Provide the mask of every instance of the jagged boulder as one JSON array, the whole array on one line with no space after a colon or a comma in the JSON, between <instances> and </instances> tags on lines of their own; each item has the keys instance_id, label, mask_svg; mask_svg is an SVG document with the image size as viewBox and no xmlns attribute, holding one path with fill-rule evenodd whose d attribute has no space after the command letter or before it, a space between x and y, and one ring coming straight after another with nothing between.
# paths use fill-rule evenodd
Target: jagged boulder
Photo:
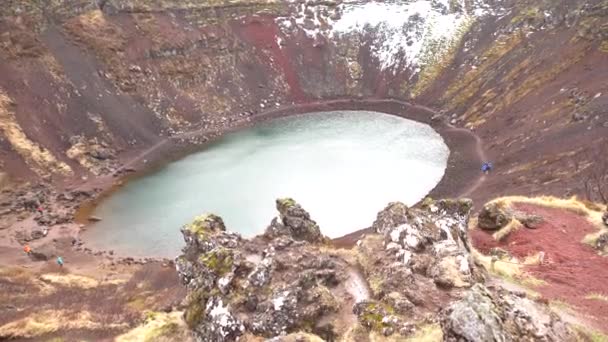
<instances>
[{"instance_id":1,"label":"jagged boulder","mask_svg":"<svg viewBox=\"0 0 608 342\"><path fill-rule=\"evenodd\" d=\"M384 243L387 249L393 251L398 261L415 273L430 277L438 285L445 287L466 287L472 285L480 276L475 268L470 252L467 234L469 214L472 205L470 200L442 200L425 204L422 209L410 209L405 220L394 221L403 223L395 227L384 229Z\"/></svg>"},{"instance_id":2,"label":"jagged boulder","mask_svg":"<svg viewBox=\"0 0 608 342\"><path fill-rule=\"evenodd\" d=\"M409 208L399 203L392 203L378 215L376 225L383 234L371 234L360 240L356 249L357 255L375 300L359 304L355 311L361 324L366 328L386 336L397 334L403 336L409 336L421 322L433 323L434 312L444 306L439 299L449 293L453 296L484 279L484 273L477 268L471 256L467 230L469 217L472 204L471 200L442 200L436 201L428 199L418 208Z\"/></svg>"},{"instance_id":3,"label":"jagged boulder","mask_svg":"<svg viewBox=\"0 0 608 342\"><path fill-rule=\"evenodd\" d=\"M478 224L480 228L488 230L498 230L506 226L512 219L513 215L505 206L502 202L492 202L485 204L478 216Z\"/></svg>"},{"instance_id":4,"label":"jagged boulder","mask_svg":"<svg viewBox=\"0 0 608 342\"><path fill-rule=\"evenodd\" d=\"M377 217L372 226L373 231L381 234L385 232L385 230L401 225L407 221L408 207L404 204L400 202L391 202L388 206L378 213Z\"/></svg>"},{"instance_id":5,"label":"jagged boulder","mask_svg":"<svg viewBox=\"0 0 608 342\"><path fill-rule=\"evenodd\" d=\"M284 235L292 238L296 240L306 241L312 243L322 242L327 239L322 235L319 227L315 221L310 218L310 214L305 210L294 200L290 198L276 199L276 207L279 213L279 217L274 219L271 224L267 229L265 235L272 238Z\"/></svg>"},{"instance_id":6,"label":"jagged boulder","mask_svg":"<svg viewBox=\"0 0 608 342\"><path fill-rule=\"evenodd\" d=\"M276 202L282 221L275 231L250 240L244 240L239 235L227 231L221 218L214 215L205 215L198 217L190 224L183 227L182 231L186 244L181 255L176 260L176 267L181 280L188 287L188 295L186 299L185 320L199 341L235 341L244 335L271 338L295 332L306 328L319 335L331 339L335 334L332 326L325 323L322 318L337 311L341 305L334 292L345 279L344 271L347 267L345 262L318 250L313 242L324 241L319 228L306 212L292 200L281 200Z\"/></svg>"},{"instance_id":7,"label":"jagged boulder","mask_svg":"<svg viewBox=\"0 0 608 342\"><path fill-rule=\"evenodd\" d=\"M606 226L608 226L608 210L602 217L603 221Z\"/></svg>"},{"instance_id":8,"label":"jagged boulder","mask_svg":"<svg viewBox=\"0 0 608 342\"><path fill-rule=\"evenodd\" d=\"M442 312L440 322L444 336L444 341L566 341L571 341L575 340L572 332L565 323L560 320L558 316L551 312L548 307L536 303L521 293L515 293L499 288L493 292L481 284L476 284L464 295L462 299L453 303Z\"/></svg>"}]
</instances>

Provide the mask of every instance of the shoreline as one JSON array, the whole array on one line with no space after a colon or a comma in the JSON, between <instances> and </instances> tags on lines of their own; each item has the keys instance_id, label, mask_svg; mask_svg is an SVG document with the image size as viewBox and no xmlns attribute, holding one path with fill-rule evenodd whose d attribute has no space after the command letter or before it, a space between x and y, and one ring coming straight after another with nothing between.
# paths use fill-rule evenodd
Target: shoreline
<instances>
[{"instance_id":1,"label":"shoreline","mask_svg":"<svg viewBox=\"0 0 608 342\"><path fill-rule=\"evenodd\" d=\"M405 101L394 99L335 99L330 100L290 105L273 109L232 122L230 126L207 129L197 129L166 138L155 145L141 152L135 157L130 159L119 168L119 172L135 168L136 172L131 172L118 177L110 175L80 185L77 189L85 189L93 185L103 187L93 200L81 203L74 220L77 224L84 225L83 229L94 229L88 219L93 213L98 204L130 181L145 176L189 155L206 148L228 133L247 128L268 120L304 114L308 112L318 112L340 110L364 110L381 112L429 125L440 135L450 150L449 157L443 177L427 196L436 197L456 197L468 188L470 193L475 187L476 183L470 184L463 176L469 169L477 170L477 164L471 166L472 162L480 162L465 149L473 142L477 143L479 138L467 129L453 127L442 120L432 120L437 112L427 107L413 104ZM369 233L369 229L360 227L353 232L332 240L336 248L351 248L362 234ZM206 141L200 143L193 143L188 140L202 138ZM156 257L148 257L145 259L159 259ZM98 253L104 250L93 250Z\"/></svg>"},{"instance_id":2,"label":"shoreline","mask_svg":"<svg viewBox=\"0 0 608 342\"><path fill-rule=\"evenodd\" d=\"M80 233L85 229L94 229L89 219L98 203L132 180L144 176L188 155L206 148L226 134L246 128L268 120L313 112L341 110L363 110L380 112L430 125L442 137L450 152L443 178L426 196L437 198L451 198L473 191L479 183L478 177L470 177L471 173L477 175L480 157L477 152L479 138L472 132L466 129L454 127L445 122L444 116L437 119L438 113L427 107L396 99L355 99L347 98L316 101L283 106L229 122L228 125L209 128L200 128L163 139L147 149L128 152L117 158L120 165L116 173L102 176L83 181L78 179L65 180L50 184L52 189L58 190L63 188L68 191L84 191L93 195L85 199L78 198L72 204L76 209L72 222L63 225L68 229L53 229L53 234L35 241L33 245L43 245L58 237L72 236L79 241L79 249L74 250L74 246L68 247L69 251L62 248L58 253L79 252L99 256L102 260L109 256L114 260L166 261L167 257L135 257L118 253L114 255L113 251L92 249L85 241L80 241ZM361 236L370 231L363 227L354 227L355 231L340 238L332 239L336 248L351 248ZM7 247L21 248L19 243L9 242Z\"/></svg>"}]
</instances>

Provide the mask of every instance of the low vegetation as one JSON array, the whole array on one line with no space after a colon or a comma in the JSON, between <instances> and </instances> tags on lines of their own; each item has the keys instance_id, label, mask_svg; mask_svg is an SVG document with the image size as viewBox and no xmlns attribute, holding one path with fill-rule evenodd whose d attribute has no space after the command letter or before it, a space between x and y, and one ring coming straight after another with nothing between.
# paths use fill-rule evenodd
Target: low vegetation
<instances>
[{"instance_id":1,"label":"low vegetation","mask_svg":"<svg viewBox=\"0 0 608 342\"><path fill-rule=\"evenodd\" d=\"M103 322L98 320L88 311L71 312L62 310L41 310L19 320L11 322L0 327L0 339L33 338L59 331L82 329L91 330L103 330L125 328L125 325Z\"/></svg>"},{"instance_id":2,"label":"low vegetation","mask_svg":"<svg viewBox=\"0 0 608 342\"><path fill-rule=\"evenodd\" d=\"M182 318L183 312L177 312L165 313L159 312L147 312L146 319L143 324L128 332L115 338L115 342L141 342L164 341L191 341L186 325Z\"/></svg>"}]
</instances>

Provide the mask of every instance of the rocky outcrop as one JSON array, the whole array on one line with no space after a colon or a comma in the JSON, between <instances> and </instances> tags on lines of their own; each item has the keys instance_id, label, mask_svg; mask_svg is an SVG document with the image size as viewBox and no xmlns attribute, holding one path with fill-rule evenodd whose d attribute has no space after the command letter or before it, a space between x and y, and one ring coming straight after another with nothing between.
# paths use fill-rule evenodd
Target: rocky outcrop
<instances>
[{"instance_id":1,"label":"rocky outcrop","mask_svg":"<svg viewBox=\"0 0 608 342\"><path fill-rule=\"evenodd\" d=\"M481 284L477 284L464 294L462 299L453 303L442 312L440 321L445 341L575 341L575 337L566 324L547 308L539 305L531 300L523 293L515 293L499 288L491 291Z\"/></svg>"},{"instance_id":2,"label":"rocky outcrop","mask_svg":"<svg viewBox=\"0 0 608 342\"><path fill-rule=\"evenodd\" d=\"M486 204L480 212L478 218L478 224L480 228L488 230L496 230L500 229L504 227L512 220L513 216L511 212L506 209L504 203L500 202L491 202Z\"/></svg>"},{"instance_id":3,"label":"rocky outcrop","mask_svg":"<svg viewBox=\"0 0 608 342\"><path fill-rule=\"evenodd\" d=\"M185 311L185 320L199 341L234 341L240 338L276 338L305 331L327 341L352 338L355 330L358 336L402 338L410 337L423 325L438 327L440 318L436 313L451 304L441 317L443 329L450 340L516 340L537 337L547 340L569 336L566 327L545 309L526 298L498 289L496 294L479 284L485 280L485 272L475 264L470 252L467 229L472 202L468 200L427 200L419 208L408 208L400 203L392 203L379 214L374 227L383 234L372 233L361 239L352 251L335 251L327 246L318 226L304 209L292 199L277 200L279 215L261 236L248 240L226 230L222 219L214 215L202 215L181 230L187 243L182 255L176 259L176 267L182 281L189 289ZM354 296L353 291L353 271L362 269L362 280L366 296ZM463 298L453 303L454 298Z\"/></svg>"},{"instance_id":4,"label":"rocky outcrop","mask_svg":"<svg viewBox=\"0 0 608 342\"><path fill-rule=\"evenodd\" d=\"M273 219L270 225L267 229L265 235L271 238L284 235L289 236L296 240L306 241L312 243L325 241L326 240L322 235L319 227L315 221L311 219L309 213L305 210L291 198L276 199L276 207L280 215L278 218Z\"/></svg>"},{"instance_id":5,"label":"rocky outcrop","mask_svg":"<svg viewBox=\"0 0 608 342\"><path fill-rule=\"evenodd\" d=\"M602 217L602 219L605 225L608 226L608 210Z\"/></svg>"},{"instance_id":6,"label":"rocky outcrop","mask_svg":"<svg viewBox=\"0 0 608 342\"><path fill-rule=\"evenodd\" d=\"M406 222L408 207L404 204L400 202L391 202L388 206L378 213L377 217L372 226L372 229L377 233L384 233L388 229L398 226Z\"/></svg>"},{"instance_id":7,"label":"rocky outcrop","mask_svg":"<svg viewBox=\"0 0 608 342\"><path fill-rule=\"evenodd\" d=\"M221 218L214 215L203 215L182 229L186 244L182 254L176 261L176 267L182 281L189 289L185 319L200 341L233 341L243 334L272 337L301 330L306 328L331 337L333 329L320 323L322 318L338 310L340 302L332 292L346 278L342 271L347 268L345 262L319 250L314 243L324 240L317 225L294 200L278 200L281 223L276 218L271 225L272 232L251 240L244 240L237 234L227 231Z\"/></svg>"},{"instance_id":8,"label":"rocky outcrop","mask_svg":"<svg viewBox=\"0 0 608 342\"><path fill-rule=\"evenodd\" d=\"M357 248L359 259L375 300L360 304L355 308L360 324L369 329L386 336L392 335L407 336L413 333L415 326L435 322L434 311L440 308L447 294L456 295L473 284L484 279L483 271L476 266L471 256L467 238L467 228L472 201L468 200L427 200L421 208L408 208L401 203L392 203L379 214L374 226L376 231L382 231L381 235L370 235L359 241Z\"/></svg>"}]
</instances>

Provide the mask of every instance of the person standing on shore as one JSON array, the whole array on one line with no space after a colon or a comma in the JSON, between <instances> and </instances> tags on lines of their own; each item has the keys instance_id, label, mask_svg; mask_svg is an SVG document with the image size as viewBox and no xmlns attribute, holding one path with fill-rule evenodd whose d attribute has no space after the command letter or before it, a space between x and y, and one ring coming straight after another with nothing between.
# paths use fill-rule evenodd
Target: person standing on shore
<instances>
[{"instance_id":1,"label":"person standing on shore","mask_svg":"<svg viewBox=\"0 0 608 342\"><path fill-rule=\"evenodd\" d=\"M63 267L64 262L62 257L60 256L58 256L56 261L59 266L62 267Z\"/></svg>"},{"instance_id":2,"label":"person standing on shore","mask_svg":"<svg viewBox=\"0 0 608 342\"><path fill-rule=\"evenodd\" d=\"M26 244L23 249L26 254L29 255L31 252L31 246L30 248L29 244Z\"/></svg>"}]
</instances>

